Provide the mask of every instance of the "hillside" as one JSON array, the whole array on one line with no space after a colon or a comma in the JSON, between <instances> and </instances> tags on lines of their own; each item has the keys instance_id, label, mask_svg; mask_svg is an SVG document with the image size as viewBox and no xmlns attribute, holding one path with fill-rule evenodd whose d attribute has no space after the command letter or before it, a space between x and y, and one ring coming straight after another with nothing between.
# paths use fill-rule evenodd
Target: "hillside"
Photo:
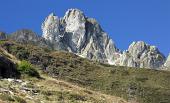
<instances>
[{"instance_id":1,"label":"hillside","mask_svg":"<svg viewBox=\"0 0 170 103\"><path fill-rule=\"evenodd\" d=\"M0 82L0 103L85 103L114 103L112 102L121 103L127 103L126 101L121 98L109 95L103 94L102 93L86 89L86 88L79 87L67 82L59 80L54 79L42 74L41 73L41 77L43 77L43 79L39 79L28 77L30 78L14 79L2 79Z\"/></svg>"},{"instance_id":2,"label":"hillside","mask_svg":"<svg viewBox=\"0 0 170 103\"><path fill-rule=\"evenodd\" d=\"M37 68L41 68L40 71L44 71L46 73L51 77L55 78L57 80L62 80L87 89L87 90L91 90L103 93L109 95L121 97L130 102L149 103L170 103L170 72L166 71L155 70L149 69L145 69L133 68L117 66L112 66L88 60L89 59L84 59L74 54L65 52L58 51L54 51L46 48L42 48L28 44L23 45L15 42L7 41L1 41L1 47L20 60L26 60L37 67ZM95 99L100 100L93 96ZM44 87L47 84L43 84ZM110 103L107 100L106 103Z\"/></svg>"},{"instance_id":3,"label":"hillside","mask_svg":"<svg viewBox=\"0 0 170 103\"><path fill-rule=\"evenodd\" d=\"M22 60L21 61L11 54L9 53L4 49L0 47L1 54L4 58L2 59L9 60L5 62L1 60L1 71L5 69L10 70L10 68L11 67L6 67L4 63L13 63L13 68L11 68L11 70L16 70L12 72L5 72L8 74L4 74L4 72L1 72L2 79L0 81L0 103L36 103L34 102L43 103L77 103L81 102L92 103L110 103L114 102L121 103L127 103L126 101L121 98L114 96L104 94L100 92L93 91L86 88L81 87L74 85L71 83L56 79L51 77L47 75L48 74L35 65L33 65L25 64L29 62L26 62ZM23 68L27 68L27 66L33 67L35 69L36 67L36 71L28 70L33 72L26 72L28 73L19 70L18 68L21 67L21 63L23 66L22 62L24 64ZM6 45L13 44L12 42L2 41L1 42L1 46ZM34 73L38 71L39 75L29 75L32 74L36 74ZM17 75L13 75L16 71Z\"/></svg>"}]
</instances>

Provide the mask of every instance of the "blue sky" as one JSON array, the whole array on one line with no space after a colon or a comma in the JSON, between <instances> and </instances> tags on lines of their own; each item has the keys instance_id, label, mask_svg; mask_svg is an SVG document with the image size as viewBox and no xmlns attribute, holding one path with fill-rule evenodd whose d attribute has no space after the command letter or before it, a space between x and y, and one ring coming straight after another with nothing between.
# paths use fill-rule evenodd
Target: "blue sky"
<instances>
[{"instance_id":1,"label":"blue sky","mask_svg":"<svg viewBox=\"0 0 170 103\"><path fill-rule=\"evenodd\" d=\"M31 29L41 35L41 24L49 13L53 12L61 18L69 8L77 8L83 11L86 16L94 18L100 23L102 27L110 36L115 42L117 47L123 50L127 49L130 43L134 41L142 40L152 45L156 45L160 50L163 53L167 56L169 54L170 50L170 0L0 0L0 31L4 31L10 33L20 29L25 28Z\"/></svg>"}]
</instances>

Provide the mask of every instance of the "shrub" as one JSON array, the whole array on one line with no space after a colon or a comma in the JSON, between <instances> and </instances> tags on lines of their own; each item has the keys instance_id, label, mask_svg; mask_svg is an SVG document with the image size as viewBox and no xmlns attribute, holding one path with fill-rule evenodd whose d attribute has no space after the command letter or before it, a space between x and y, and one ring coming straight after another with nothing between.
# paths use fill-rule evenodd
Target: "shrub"
<instances>
[{"instance_id":1,"label":"shrub","mask_svg":"<svg viewBox=\"0 0 170 103\"><path fill-rule=\"evenodd\" d=\"M0 44L4 44L6 42L4 40L0 40Z\"/></svg>"},{"instance_id":2,"label":"shrub","mask_svg":"<svg viewBox=\"0 0 170 103\"><path fill-rule=\"evenodd\" d=\"M20 64L19 62L18 69L21 74L25 74L29 76L36 77L38 77L39 79L40 76L36 69L32 66L33 65L28 62L24 60L23 61L22 60Z\"/></svg>"},{"instance_id":3,"label":"shrub","mask_svg":"<svg viewBox=\"0 0 170 103\"><path fill-rule=\"evenodd\" d=\"M78 101L76 100L81 101L86 101L86 98L85 97L78 94L69 94L68 97L69 100L76 101L74 100Z\"/></svg>"},{"instance_id":4,"label":"shrub","mask_svg":"<svg viewBox=\"0 0 170 103\"><path fill-rule=\"evenodd\" d=\"M135 77L136 81L143 82L147 81L149 79L146 77L136 77L136 79Z\"/></svg>"},{"instance_id":5,"label":"shrub","mask_svg":"<svg viewBox=\"0 0 170 103\"><path fill-rule=\"evenodd\" d=\"M15 101L10 95L6 94L1 94L0 96L1 100L6 101Z\"/></svg>"},{"instance_id":6,"label":"shrub","mask_svg":"<svg viewBox=\"0 0 170 103\"><path fill-rule=\"evenodd\" d=\"M29 57L29 53L25 50L24 49L22 50L23 49L19 50L18 49L17 56L19 59L27 59Z\"/></svg>"},{"instance_id":7,"label":"shrub","mask_svg":"<svg viewBox=\"0 0 170 103\"><path fill-rule=\"evenodd\" d=\"M18 103L27 103L23 98L16 96L14 96L15 101Z\"/></svg>"}]
</instances>

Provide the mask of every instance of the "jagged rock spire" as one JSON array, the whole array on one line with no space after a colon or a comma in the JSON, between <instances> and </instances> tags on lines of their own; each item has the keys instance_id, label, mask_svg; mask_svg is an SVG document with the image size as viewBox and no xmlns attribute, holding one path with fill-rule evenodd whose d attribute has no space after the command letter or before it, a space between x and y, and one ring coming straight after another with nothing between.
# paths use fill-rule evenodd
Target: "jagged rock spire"
<instances>
[{"instance_id":1,"label":"jagged rock spire","mask_svg":"<svg viewBox=\"0 0 170 103\"><path fill-rule=\"evenodd\" d=\"M58 40L58 38L60 34L60 21L58 16L57 16L53 13L51 13L45 20L43 24L42 25L42 30L43 34L42 37L43 37L47 40L53 42L56 40Z\"/></svg>"},{"instance_id":2,"label":"jagged rock spire","mask_svg":"<svg viewBox=\"0 0 170 103\"><path fill-rule=\"evenodd\" d=\"M56 16L52 13L47 17L42 25L43 36L46 40L50 41L51 44L55 50L62 50L74 53L80 56L90 59L95 60L106 63L124 66L136 67L145 68L157 68L161 67L164 63L165 62L165 58L159 51L155 46L151 46L142 41L134 42L129 46L128 50L122 53L117 49L114 43L110 38L106 32L104 32L99 24L95 19L86 17L82 11L77 9L70 9L66 12L64 17L59 19L60 18Z\"/></svg>"},{"instance_id":3,"label":"jagged rock spire","mask_svg":"<svg viewBox=\"0 0 170 103\"><path fill-rule=\"evenodd\" d=\"M109 37L101 28L99 24L98 24L96 20L86 17L82 11L77 9L69 9L65 14L65 16L64 17L60 19L56 16L54 14L50 14L45 20L43 24L42 23L43 36L46 40L50 41L54 47L54 49L56 49L60 48L60 50L62 50L72 52L83 57L88 58L94 60L96 60L107 63L109 62L112 63L113 61L113 53L115 53L117 49L114 44L114 43Z\"/></svg>"},{"instance_id":4,"label":"jagged rock spire","mask_svg":"<svg viewBox=\"0 0 170 103\"><path fill-rule=\"evenodd\" d=\"M152 68L156 69L161 68L165 61L165 56L161 53L159 51L157 47L149 45L142 41L137 41L139 42L134 42L130 45L128 50L124 52L123 53L118 60L120 61L117 64L119 65L132 67L147 68Z\"/></svg>"},{"instance_id":5,"label":"jagged rock spire","mask_svg":"<svg viewBox=\"0 0 170 103\"><path fill-rule=\"evenodd\" d=\"M72 51L77 51L81 49L84 44L86 40L86 27L85 29L86 25L85 27L86 23L86 19L82 11L81 11L77 9L69 9L66 13L63 19L63 21L65 24L64 23L65 27L65 31L68 36L69 34L69 38L71 39L69 44L71 44Z\"/></svg>"}]
</instances>

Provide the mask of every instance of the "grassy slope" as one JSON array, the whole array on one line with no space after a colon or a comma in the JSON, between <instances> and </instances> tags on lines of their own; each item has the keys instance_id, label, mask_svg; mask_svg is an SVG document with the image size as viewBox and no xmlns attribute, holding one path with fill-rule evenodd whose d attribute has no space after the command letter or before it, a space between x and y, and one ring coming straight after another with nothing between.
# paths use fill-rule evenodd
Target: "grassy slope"
<instances>
[{"instance_id":1,"label":"grassy slope","mask_svg":"<svg viewBox=\"0 0 170 103\"><path fill-rule=\"evenodd\" d=\"M43 79L39 79L28 77L30 78L26 77L22 78L23 82L23 83L19 84L21 83L10 82L7 80L1 80L0 83L0 89L3 89L11 91L9 92L1 92L0 95L0 103L24 103L116 103L128 103L123 100L123 99L109 95L103 94L99 92L92 91L85 88L83 88L73 85L70 83L52 78L46 75L41 73L41 77L43 77ZM27 92L23 92L21 88L26 88L31 90L36 91L36 95L35 93L31 91ZM26 85L22 86L25 82L29 82ZM9 93L13 92L12 93L12 94Z\"/></svg>"},{"instance_id":2,"label":"grassy slope","mask_svg":"<svg viewBox=\"0 0 170 103\"><path fill-rule=\"evenodd\" d=\"M0 82L0 103L36 103L62 103L109 103L114 103L112 102L121 103L127 103L126 101L121 98L109 95L103 94L102 93L86 89L61 80L58 80L51 77L46 73L45 73L41 70L36 69L38 70L41 77L40 78L30 77L29 75L23 74L22 75L20 79L23 81L21 82L16 82L9 80L5 79L1 79ZM0 48L0 54L5 55L3 56L7 57L14 62L19 63L23 62L19 60L14 56L12 55L2 48ZM23 88L26 88L25 91L23 91ZM39 67L35 67L33 68L37 68Z\"/></svg>"},{"instance_id":3,"label":"grassy slope","mask_svg":"<svg viewBox=\"0 0 170 103\"><path fill-rule=\"evenodd\" d=\"M161 71L146 69L140 69L124 67L117 67L90 61L86 59L83 59L73 54L69 53L55 51L51 51L45 48L40 48L35 46L29 45L24 45L24 46L16 43L12 43L4 42L5 43L1 43L2 47L15 56L20 59L25 59L41 67L45 70L52 76L78 85L90 89L103 92L104 93L121 97L129 101L137 101L141 103L170 103L170 72L166 71Z\"/></svg>"}]
</instances>

